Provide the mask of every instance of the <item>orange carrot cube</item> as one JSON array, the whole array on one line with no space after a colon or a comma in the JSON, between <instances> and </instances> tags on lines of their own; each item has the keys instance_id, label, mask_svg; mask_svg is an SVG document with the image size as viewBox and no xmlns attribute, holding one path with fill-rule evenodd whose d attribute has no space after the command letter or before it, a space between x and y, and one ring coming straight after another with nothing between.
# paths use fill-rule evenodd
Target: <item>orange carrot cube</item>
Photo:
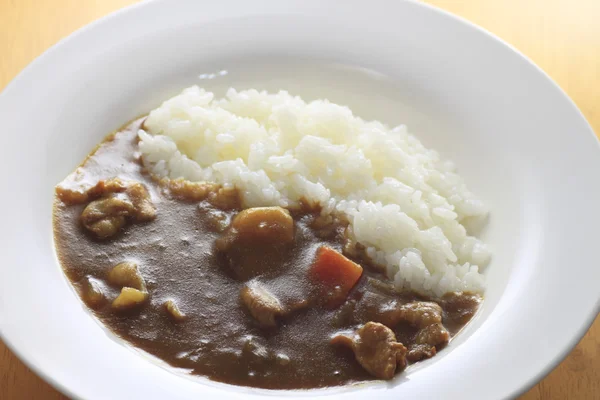
<instances>
[{"instance_id":1,"label":"orange carrot cube","mask_svg":"<svg viewBox=\"0 0 600 400\"><path fill-rule=\"evenodd\" d=\"M321 246L317 251L315 262L313 264L310 271L312 279L318 282L326 289L328 297L330 297L329 305L335 304L339 304L340 300L345 299L350 291L359 280L363 272L363 268L337 251L327 246Z\"/></svg>"}]
</instances>

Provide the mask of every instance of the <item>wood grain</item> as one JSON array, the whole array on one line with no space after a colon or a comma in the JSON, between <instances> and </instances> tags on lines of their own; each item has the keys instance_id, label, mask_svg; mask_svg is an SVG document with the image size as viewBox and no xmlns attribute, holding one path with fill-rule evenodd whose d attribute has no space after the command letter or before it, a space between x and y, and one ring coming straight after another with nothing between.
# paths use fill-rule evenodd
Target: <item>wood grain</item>
<instances>
[{"instance_id":1,"label":"wood grain","mask_svg":"<svg viewBox=\"0 0 600 400\"><path fill-rule=\"evenodd\" d=\"M489 30L517 48L548 73L569 95L578 105L596 132L600 134L600 22L600 0L430 0L426 2L461 16ZM135 2L134 0L0 0L0 88L4 88L26 65L54 43L86 24L110 12ZM547 377L520 398L526 400L600 399L600 318L597 318L593 326L572 353ZM0 342L0 399L66 399L35 375Z\"/></svg>"}]
</instances>

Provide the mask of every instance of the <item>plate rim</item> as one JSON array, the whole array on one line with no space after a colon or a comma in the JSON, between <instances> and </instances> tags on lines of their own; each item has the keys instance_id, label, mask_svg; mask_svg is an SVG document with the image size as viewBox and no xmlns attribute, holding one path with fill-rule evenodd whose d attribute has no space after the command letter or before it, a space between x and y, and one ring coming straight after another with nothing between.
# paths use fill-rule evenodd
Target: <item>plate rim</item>
<instances>
[{"instance_id":1,"label":"plate rim","mask_svg":"<svg viewBox=\"0 0 600 400\"><path fill-rule=\"evenodd\" d=\"M73 41L89 31L94 30L118 18L124 18L140 9L162 3L166 3L170 0L151 0L132 4L105 15L77 29L51 46L33 60L12 79L0 93L0 100L7 99L16 86L34 69L41 64L51 55L68 43ZM594 137L596 146L600 150L600 142L591 125L577 105L563 89L541 68L528 57L512 45L484 28L462 17L433 5L415 0L400 0L413 6L427 9L475 30L507 48L515 55L523 60L548 82L553 88L586 125L586 130ZM578 334L571 339L552 360L546 367L530 378L519 388L511 392L511 397L516 397L524 393L555 369L577 345L588 331L600 312L600 294L599 294L594 308L578 330ZM56 389L67 396L75 398L81 398L78 394L72 391L68 386L45 371L31 360L24 350L14 346L13 341L3 333L2 325L0 325L0 338L9 349L29 368L37 375ZM379 0L384 3L392 0Z\"/></svg>"}]
</instances>

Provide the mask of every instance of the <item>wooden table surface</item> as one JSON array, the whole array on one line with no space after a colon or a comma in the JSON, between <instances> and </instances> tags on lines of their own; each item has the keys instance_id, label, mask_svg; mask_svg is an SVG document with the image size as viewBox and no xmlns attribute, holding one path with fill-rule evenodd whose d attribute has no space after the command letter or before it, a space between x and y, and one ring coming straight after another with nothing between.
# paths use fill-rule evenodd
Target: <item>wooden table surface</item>
<instances>
[{"instance_id":1,"label":"wooden table surface","mask_svg":"<svg viewBox=\"0 0 600 400\"><path fill-rule=\"evenodd\" d=\"M496 34L520 50L548 73L569 95L578 105L596 132L600 132L600 0L427 0L432 4L468 19ZM0 91L30 62L49 47L78 28L110 12L135 2L134 0L0 0ZM522 396L522 400L600 399L600 318L597 318L591 329L568 357L542 381ZM18 360L0 341L0 399L64 399L66 398L39 378Z\"/></svg>"}]
</instances>

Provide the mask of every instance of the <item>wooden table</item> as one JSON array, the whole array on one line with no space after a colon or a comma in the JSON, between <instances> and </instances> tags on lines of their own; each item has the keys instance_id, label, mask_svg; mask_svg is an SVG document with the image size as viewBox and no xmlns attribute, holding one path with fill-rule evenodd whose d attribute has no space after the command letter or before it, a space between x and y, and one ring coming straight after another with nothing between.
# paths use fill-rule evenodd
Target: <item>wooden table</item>
<instances>
[{"instance_id":1,"label":"wooden table","mask_svg":"<svg viewBox=\"0 0 600 400\"><path fill-rule=\"evenodd\" d=\"M575 101L597 133L600 132L600 0L428 0L427 2L459 15L480 25L512 44L545 70ZM110 12L135 2L134 0L0 0L0 90L28 64L49 47L78 28ZM600 318L597 318L593 326L576 348L552 373L523 396L522 400L579 399L600 399ZM30 371L0 341L0 399L66 399L64 397Z\"/></svg>"}]
</instances>

